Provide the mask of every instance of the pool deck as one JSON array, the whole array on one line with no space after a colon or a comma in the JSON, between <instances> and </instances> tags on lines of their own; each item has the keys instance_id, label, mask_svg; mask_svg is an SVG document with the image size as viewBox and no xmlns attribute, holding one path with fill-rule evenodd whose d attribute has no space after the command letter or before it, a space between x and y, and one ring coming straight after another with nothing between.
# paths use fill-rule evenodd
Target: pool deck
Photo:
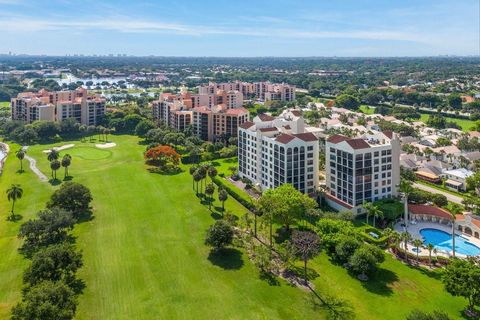
<instances>
[{"instance_id":1,"label":"pool deck","mask_svg":"<svg viewBox=\"0 0 480 320\"><path fill-rule=\"evenodd\" d=\"M451 234L451 227L443 224L432 222L422 221L418 221L414 224L410 223L408 227L408 231L413 239L419 239L423 241L423 238L420 233L420 230L427 228L431 228L441 230L450 234ZM468 235L455 230L456 235L461 236L466 239L471 243L480 248L480 239ZM401 221L394 225L394 230L401 233L405 231L405 229L402 225L404 221ZM437 250L437 256L451 257L451 252L444 250ZM424 256L428 256L429 254L428 250L423 247L419 247L419 255ZM409 252L416 255L416 252L414 251L415 247L409 243L407 246ZM456 257L465 257L467 256L457 252L455 252ZM403 241L400 246L403 248ZM436 256L435 255L432 251L432 256Z\"/></svg>"}]
</instances>

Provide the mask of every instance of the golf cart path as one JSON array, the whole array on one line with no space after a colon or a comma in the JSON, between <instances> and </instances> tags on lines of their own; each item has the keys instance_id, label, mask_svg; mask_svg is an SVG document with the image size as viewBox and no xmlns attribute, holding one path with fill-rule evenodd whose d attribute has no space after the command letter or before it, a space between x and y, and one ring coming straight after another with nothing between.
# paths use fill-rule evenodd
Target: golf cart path
<instances>
[{"instance_id":1,"label":"golf cart path","mask_svg":"<svg viewBox=\"0 0 480 320\"><path fill-rule=\"evenodd\" d=\"M29 162L29 166L32 171L36 174L41 181L46 182L49 180L48 177L39 170L36 165L36 160L28 155L29 154L25 154L25 160L26 158ZM25 150L29 147L23 147Z\"/></svg>"}]
</instances>

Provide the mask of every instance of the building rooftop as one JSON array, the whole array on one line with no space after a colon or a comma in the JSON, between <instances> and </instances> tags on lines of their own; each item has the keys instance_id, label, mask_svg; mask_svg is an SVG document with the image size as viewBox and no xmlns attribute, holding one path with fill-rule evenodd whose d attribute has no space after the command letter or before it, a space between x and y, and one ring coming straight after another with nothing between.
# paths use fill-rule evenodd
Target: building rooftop
<instances>
[{"instance_id":1,"label":"building rooftop","mask_svg":"<svg viewBox=\"0 0 480 320\"><path fill-rule=\"evenodd\" d=\"M468 178L470 176L474 175L474 172L470 170L463 168L458 168L460 169L447 170L444 172L445 174L455 176L459 178L464 179Z\"/></svg>"}]
</instances>

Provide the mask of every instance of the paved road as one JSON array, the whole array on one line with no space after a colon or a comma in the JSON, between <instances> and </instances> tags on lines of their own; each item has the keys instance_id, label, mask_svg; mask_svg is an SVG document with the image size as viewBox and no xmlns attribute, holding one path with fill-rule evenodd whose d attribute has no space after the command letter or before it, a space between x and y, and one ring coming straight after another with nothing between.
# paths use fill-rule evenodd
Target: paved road
<instances>
[{"instance_id":1,"label":"paved road","mask_svg":"<svg viewBox=\"0 0 480 320\"><path fill-rule=\"evenodd\" d=\"M436 194L440 194L445 195L448 200L448 201L460 204L462 204L462 200L464 199L460 197L431 187L422 184L416 183L415 183L412 185L416 188L432 193Z\"/></svg>"}]
</instances>

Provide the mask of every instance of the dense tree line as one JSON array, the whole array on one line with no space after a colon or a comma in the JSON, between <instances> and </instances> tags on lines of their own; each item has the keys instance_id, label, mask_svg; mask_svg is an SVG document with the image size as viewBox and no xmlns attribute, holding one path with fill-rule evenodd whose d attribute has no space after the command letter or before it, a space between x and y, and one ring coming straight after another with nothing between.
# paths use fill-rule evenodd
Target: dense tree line
<instances>
[{"instance_id":1,"label":"dense tree line","mask_svg":"<svg viewBox=\"0 0 480 320\"><path fill-rule=\"evenodd\" d=\"M21 301L12 308L12 319L18 320L37 319L74 319L77 303L77 296L83 291L84 282L76 277L77 270L83 266L82 254L76 249L75 240L71 233L75 225L91 215L90 204L92 197L89 189L79 183L67 182L52 194L51 199L47 204L47 208L37 213L37 219L31 219L20 226L19 237L24 241L19 251L32 261L24 272L23 277L24 286Z\"/></svg>"}]
</instances>

